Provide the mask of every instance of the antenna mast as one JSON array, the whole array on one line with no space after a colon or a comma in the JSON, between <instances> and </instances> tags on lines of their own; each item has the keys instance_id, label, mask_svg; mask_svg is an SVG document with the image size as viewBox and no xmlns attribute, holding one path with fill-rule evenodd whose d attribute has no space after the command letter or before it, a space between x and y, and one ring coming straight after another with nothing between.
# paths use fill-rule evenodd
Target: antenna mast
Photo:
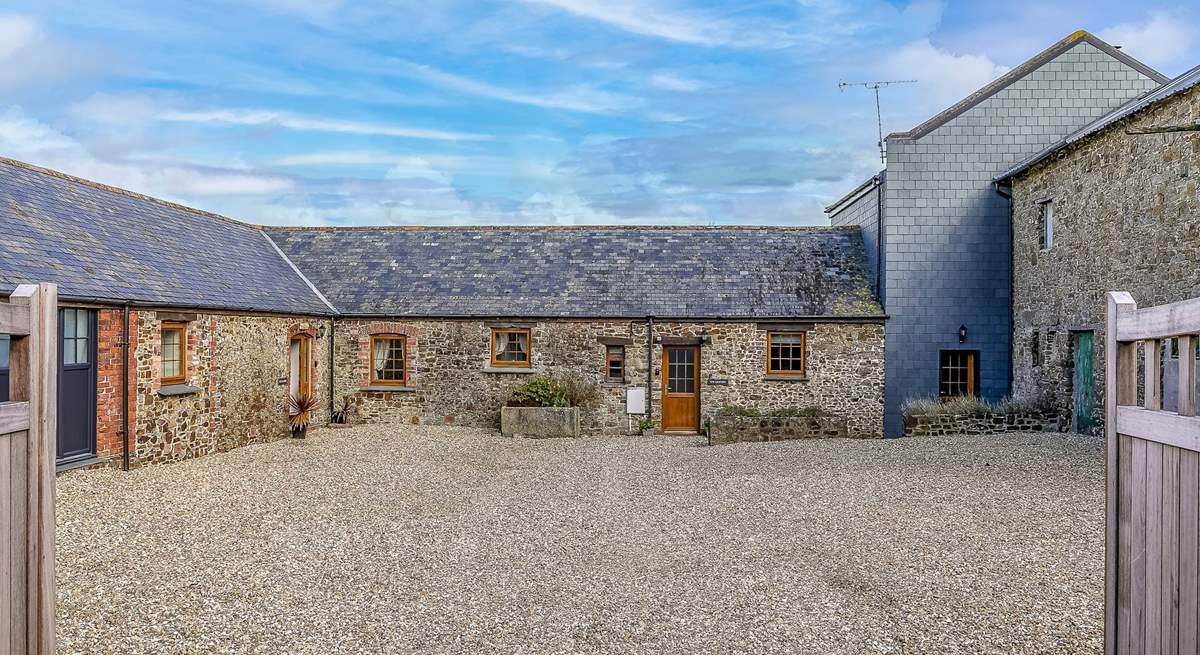
<instances>
[{"instance_id":1,"label":"antenna mast","mask_svg":"<svg viewBox=\"0 0 1200 655\"><path fill-rule=\"evenodd\" d=\"M896 84L903 84L916 83L918 80L891 80L889 81L857 82L851 82L839 81L838 86L840 92L844 91L846 87L853 86L861 86L867 89L874 91L876 108L878 133L878 145L880 152L881 163L886 164L886 156L883 135L880 102L880 89L884 87Z\"/></svg>"}]
</instances>

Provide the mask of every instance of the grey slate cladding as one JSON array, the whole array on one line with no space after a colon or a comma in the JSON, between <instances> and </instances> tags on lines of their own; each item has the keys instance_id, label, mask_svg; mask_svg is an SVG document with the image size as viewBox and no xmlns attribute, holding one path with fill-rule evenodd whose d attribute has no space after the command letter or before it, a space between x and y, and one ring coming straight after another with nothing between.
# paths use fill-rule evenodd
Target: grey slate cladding
<instances>
[{"instance_id":1,"label":"grey slate cladding","mask_svg":"<svg viewBox=\"0 0 1200 655\"><path fill-rule=\"evenodd\" d=\"M131 300L137 304L164 305L328 315L331 311L275 251L257 227L17 162L0 158L0 291L7 293L23 282L58 282L60 295L69 299Z\"/></svg>"},{"instance_id":2,"label":"grey slate cladding","mask_svg":"<svg viewBox=\"0 0 1200 655\"><path fill-rule=\"evenodd\" d=\"M599 317L724 318L775 318L821 316L881 316L881 310L871 297L861 235L856 229L806 228L601 227L593 228L518 227L478 228L264 228L276 243L342 314L383 316L591 318Z\"/></svg>"}]
</instances>

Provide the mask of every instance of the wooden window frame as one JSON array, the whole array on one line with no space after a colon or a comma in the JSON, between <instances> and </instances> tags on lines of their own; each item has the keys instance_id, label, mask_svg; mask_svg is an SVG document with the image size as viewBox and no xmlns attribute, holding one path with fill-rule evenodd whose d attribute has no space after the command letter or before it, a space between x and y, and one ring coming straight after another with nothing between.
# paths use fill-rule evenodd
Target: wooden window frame
<instances>
[{"instance_id":1,"label":"wooden window frame","mask_svg":"<svg viewBox=\"0 0 1200 655\"><path fill-rule=\"evenodd\" d=\"M374 386L407 386L409 370L407 359L407 335L385 333L370 335L368 355L369 363L369 385ZM402 363L402 378L398 380L382 380L376 377L374 361L375 344L377 340L397 340L401 340Z\"/></svg>"},{"instance_id":2,"label":"wooden window frame","mask_svg":"<svg viewBox=\"0 0 1200 655\"><path fill-rule=\"evenodd\" d=\"M624 383L626 379L625 360L626 362L625 346L618 344L606 344L605 349L604 378L605 382L614 383ZM620 361L620 377L614 377L611 375L613 363ZM620 353L613 353L614 349L620 349Z\"/></svg>"},{"instance_id":3,"label":"wooden window frame","mask_svg":"<svg viewBox=\"0 0 1200 655\"><path fill-rule=\"evenodd\" d=\"M530 368L532 364L532 340L530 328L504 328L492 327L491 332L489 352L490 366L495 367ZM496 354L496 342L498 334L522 334L525 336L526 348L526 359L522 361L503 361L497 360Z\"/></svg>"},{"instance_id":4,"label":"wooden window frame","mask_svg":"<svg viewBox=\"0 0 1200 655\"><path fill-rule=\"evenodd\" d=\"M161 378L159 382L163 385L185 384L188 376L188 344L187 323L178 321L163 321L160 326L160 349L162 345L163 335L167 330L180 330L180 358L179 375L169 377L163 374L161 361L159 371Z\"/></svg>"},{"instance_id":5,"label":"wooden window frame","mask_svg":"<svg viewBox=\"0 0 1200 655\"><path fill-rule=\"evenodd\" d=\"M766 341L766 374L772 376L807 377L807 331L768 330ZM801 364L800 370L780 370L772 367L772 342L775 336L800 336Z\"/></svg>"},{"instance_id":6,"label":"wooden window frame","mask_svg":"<svg viewBox=\"0 0 1200 655\"><path fill-rule=\"evenodd\" d=\"M938 368L938 398L943 401L966 397L979 397L980 369L979 365L980 351L965 349L941 349L938 354L939 359ZM942 371L947 368L942 361L943 356L949 354L961 354L967 358L966 367L966 381L967 392L965 396L945 394L942 393Z\"/></svg>"}]
</instances>

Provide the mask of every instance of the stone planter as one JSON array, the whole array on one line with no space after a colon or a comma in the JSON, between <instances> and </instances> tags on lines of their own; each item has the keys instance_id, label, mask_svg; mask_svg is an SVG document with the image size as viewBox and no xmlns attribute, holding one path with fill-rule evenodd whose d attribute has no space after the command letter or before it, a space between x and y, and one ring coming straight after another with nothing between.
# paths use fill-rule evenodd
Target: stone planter
<instances>
[{"instance_id":1,"label":"stone planter","mask_svg":"<svg viewBox=\"0 0 1200 655\"><path fill-rule=\"evenodd\" d=\"M1058 432L1058 416L1054 414L1020 413L1011 414L985 413L968 415L950 414L926 414L910 415L905 417L905 436L978 435L1002 434L1008 432Z\"/></svg>"},{"instance_id":2,"label":"stone planter","mask_svg":"<svg viewBox=\"0 0 1200 655\"><path fill-rule=\"evenodd\" d=\"M506 407L501 407L501 433L505 436L513 436L517 435L535 438L562 437L578 437L580 433L579 409L574 407Z\"/></svg>"},{"instance_id":3,"label":"stone planter","mask_svg":"<svg viewBox=\"0 0 1200 655\"><path fill-rule=\"evenodd\" d=\"M848 437L847 420L836 417L766 417L718 416L712 419L709 434L709 445L716 445L740 442L758 442L813 438Z\"/></svg>"}]
</instances>

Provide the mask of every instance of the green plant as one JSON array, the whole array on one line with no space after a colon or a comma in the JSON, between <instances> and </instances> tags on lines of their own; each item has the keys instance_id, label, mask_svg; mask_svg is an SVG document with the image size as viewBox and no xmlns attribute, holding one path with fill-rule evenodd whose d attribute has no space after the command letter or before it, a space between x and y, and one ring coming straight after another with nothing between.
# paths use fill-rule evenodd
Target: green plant
<instances>
[{"instance_id":1,"label":"green plant","mask_svg":"<svg viewBox=\"0 0 1200 655\"><path fill-rule=\"evenodd\" d=\"M317 408L317 399L314 393L299 395L289 395L288 402L289 423L293 431L300 431L306 429L311 420L311 412Z\"/></svg>"},{"instance_id":2,"label":"green plant","mask_svg":"<svg viewBox=\"0 0 1200 655\"><path fill-rule=\"evenodd\" d=\"M905 416L936 416L945 415L978 416L989 414L1054 414L1059 410L1052 396L1044 395L1035 397L1007 397L997 402L989 402L973 396L951 398L946 400L930 397L911 398L902 404L902 411Z\"/></svg>"},{"instance_id":3,"label":"green plant","mask_svg":"<svg viewBox=\"0 0 1200 655\"><path fill-rule=\"evenodd\" d=\"M639 422L639 429L643 431L650 430L655 428L655 422L651 419L641 419Z\"/></svg>"},{"instance_id":4,"label":"green plant","mask_svg":"<svg viewBox=\"0 0 1200 655\"><path fill-rule=\"evenodd\" d=\"M749 408L734 404L728 404L721 407L718 413L721 416L760 417L762 412L754 408Z\"/></svg>"},{"instance_id":5,"label":"green plant","mask_svg":"<svg viewBox=\"0 0 1200 655\"><path fill-rule=\"evenodd\" d=\"M554 378L547 376L533 378L512 389L512 400L517 406L536 407L568 407L570 400L565 386Z\"/></svg>"}]
</instances>

